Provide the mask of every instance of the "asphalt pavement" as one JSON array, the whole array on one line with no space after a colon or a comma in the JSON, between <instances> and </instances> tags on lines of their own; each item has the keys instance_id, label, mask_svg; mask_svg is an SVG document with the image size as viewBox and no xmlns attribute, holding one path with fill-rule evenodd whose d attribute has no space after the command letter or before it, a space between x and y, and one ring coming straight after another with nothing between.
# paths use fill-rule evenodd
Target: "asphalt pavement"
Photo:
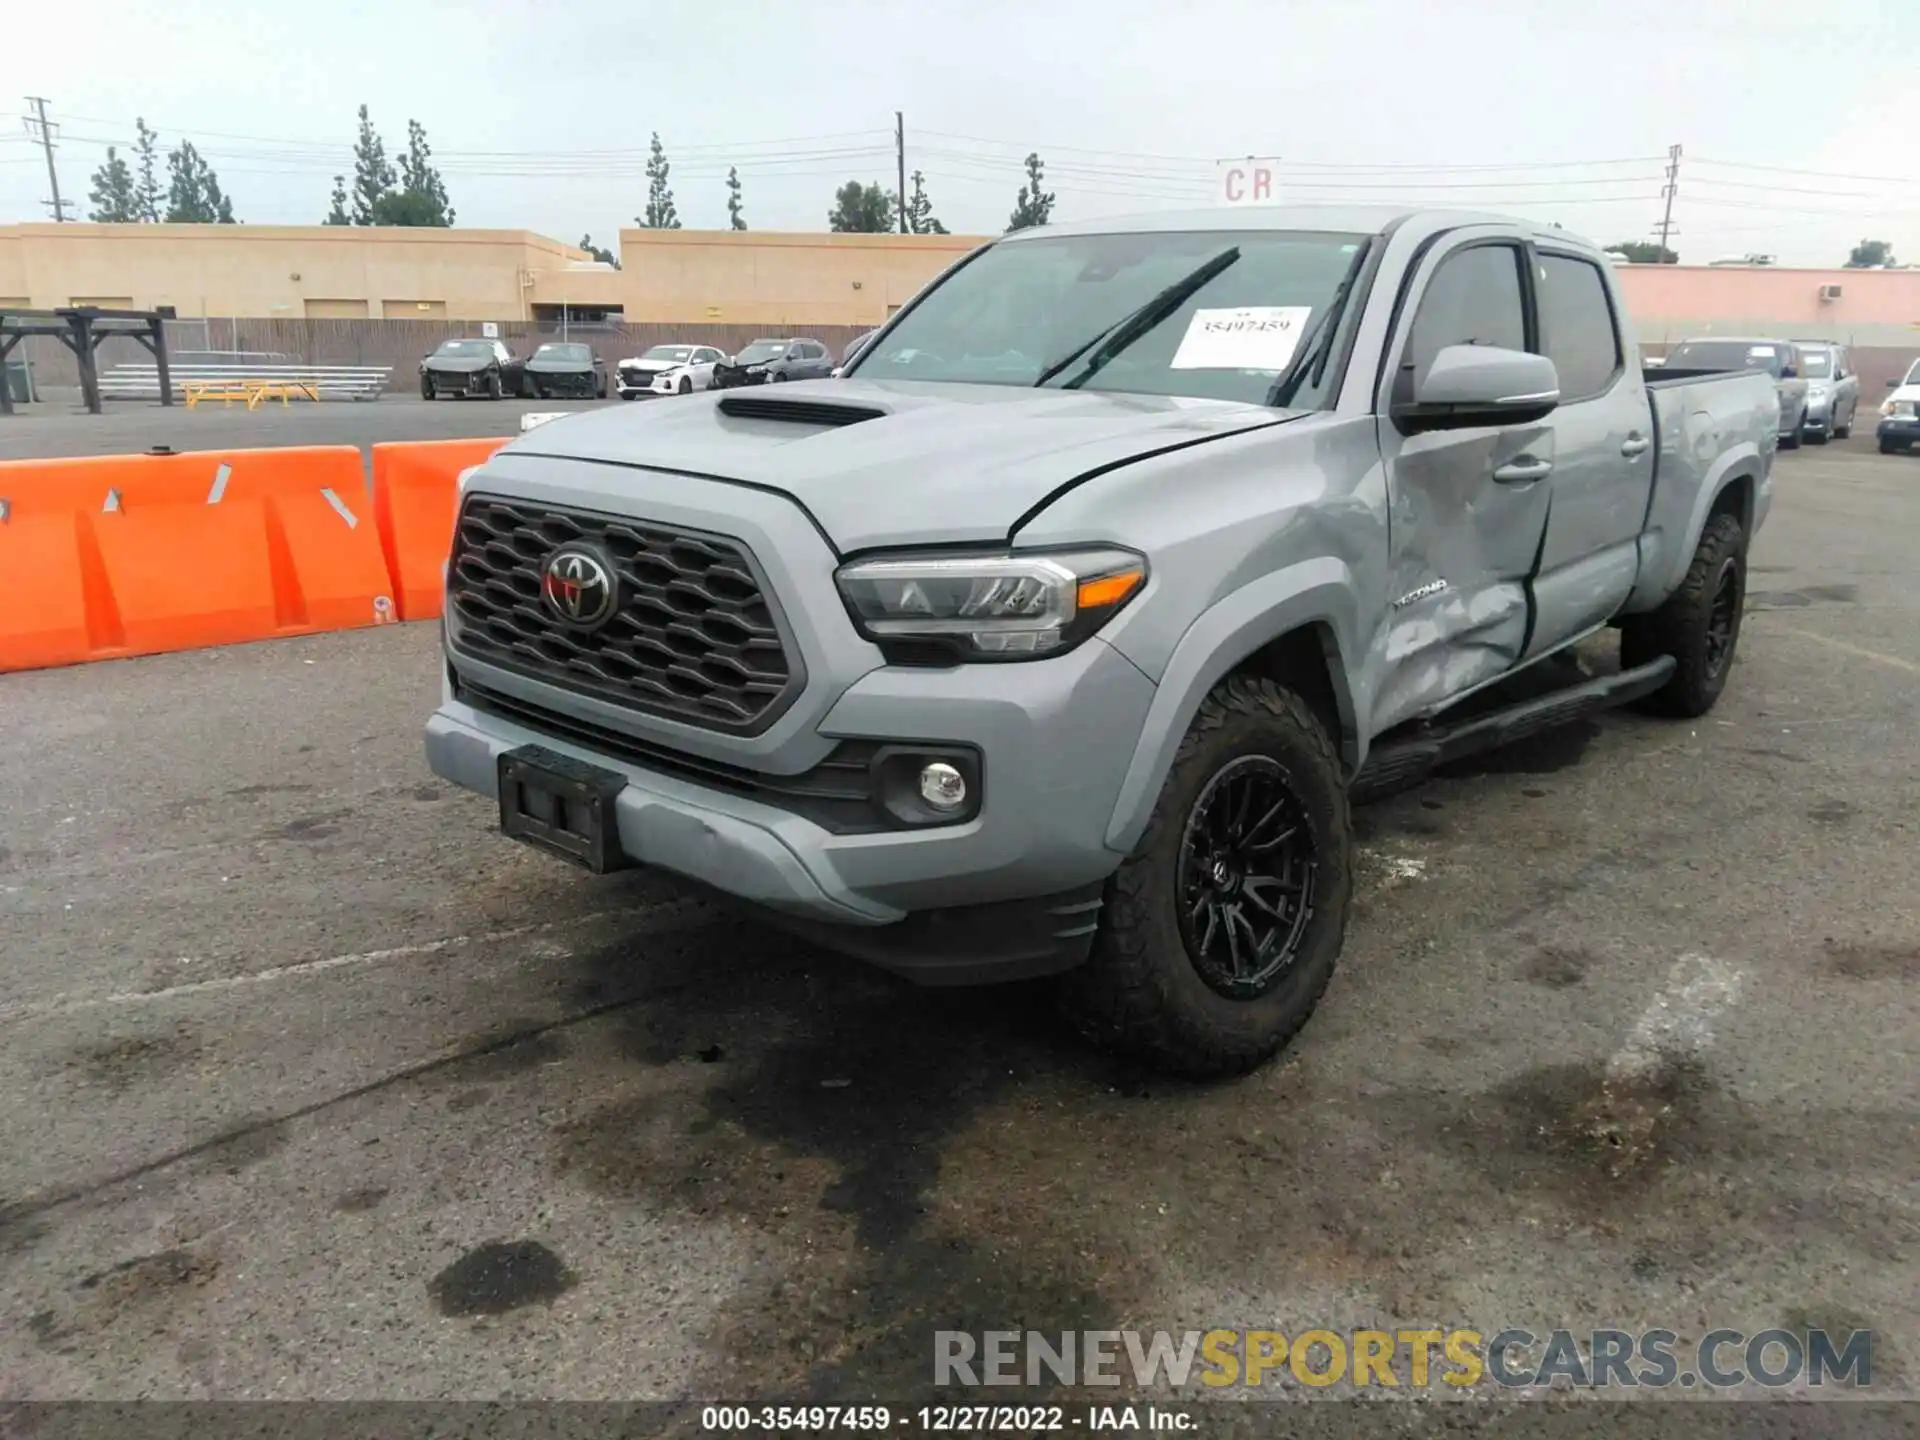
<instances>
[{"instance_id":1,"label":"asphalt pavement","mask_svg":"<svg viewBox=\"0 0 1920 1440\"><path fill-rule=\"evenodd\" d=\"M1488 757L1359 813L1362 876L1346 954L1319 1012L1283 1059L1242 1082L1199 1088L1141 1075L1068 1039L1039 987L926 993L766 931L649 873L598 882L499 838L488 806L425 771L419 733L438 696L435 626L417 625L0 677L0 1398L798 1398L922 1403L937 1329L1500 1328L1874 1328L1877 1390L1920 1390L1919 1044L1920 666L1920 459L1876 457L1869 438L1781 456L1776 512L1758 542L1737 669L1718 709L1693 724L1611 715ZM298 440L325 408L287 417L68 417L112 448L215 432ZM384 400L349 414L461 425L514 407ZM0 454L36 444L32 418L0 425Z\"/></svg>"}]
</instances>

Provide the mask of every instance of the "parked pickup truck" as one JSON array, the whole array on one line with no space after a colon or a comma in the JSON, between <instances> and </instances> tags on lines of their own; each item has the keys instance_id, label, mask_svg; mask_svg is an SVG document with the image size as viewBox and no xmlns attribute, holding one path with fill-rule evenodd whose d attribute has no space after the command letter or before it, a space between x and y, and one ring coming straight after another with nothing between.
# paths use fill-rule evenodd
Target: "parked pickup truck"
<instances>
[{"instance_id":1,"label":"parked pickup truck","mask_svg":"<svg viewBox=\"0 0 1920 1440\"><path fill-rule=\"evenodd\" d=\"M1350 797L1409 783L1452 758L1622 703L1698 717L1722 694L1739 636L1749 543L1767 516L1778 430L1774 377L1766 371L1648 380L1603 252L1558 230L1478 214L1248 208L1027 229L976 249L890 320L841 380L701 394L671 407L567 416L528 433L464 476L447 579L444 699L425 730L432 771L497 800L502 831L597 871L651 865L748 902L799 933L931 984L1056 974L1066 1008L1088 1034L1179 1074L1238 1074L1280 1050L1314 1009L1342 948L1354 882ZM1612 625L1620 662L1580 668L1547 695L1510 701L1497 683Z\"/></svg>"}]
</instances>

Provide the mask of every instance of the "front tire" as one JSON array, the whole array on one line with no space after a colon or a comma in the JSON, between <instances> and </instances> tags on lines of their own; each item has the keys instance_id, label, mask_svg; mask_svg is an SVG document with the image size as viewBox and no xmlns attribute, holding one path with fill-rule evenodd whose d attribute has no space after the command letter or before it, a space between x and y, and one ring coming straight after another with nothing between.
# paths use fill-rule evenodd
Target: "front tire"
<instances>
[{"instance_id":1,"label":"front tire","mask_svg":"<svg viewBox=\"0 0 1920 1440\"><path fill-rule=\"evenodd\" d=\"M1108 885L1101 927L1088 962L1061 978L1061 1002L1070 1019L1092 1041L1190 1079L1213 1079L1245 1074L1278 1053L1307 1021L1325 990L1342 947L1351 895L1351 830L1345 782L1333 742L1301 695L1267 679L1237 675L1210 692L1183 739L1144 837Z\"/></svg>"},{"instance_id":2,"label":"front tire","mask_svg":"<svg viewBox=\"0 0 1920 1440\"><path fill-rule=\"evenodd\" d=\"M423 400L430 401L436 399L436 392L431 380L423 374L420 383L420 392Z\"/></svg>"},{"instance_id":3,"label":"front tire","mask_svg":"<svg viewBox=\"0 0 1920 1440\"><path fill-rule=\"evenodd\" d=\"M691 377L683 376L678 383L677 390L680 395L690 395L693 391L693 385Z\"/></svg>"},{"instance_id":4,"label":"front tire","mask_svg":"<svg viewBox=\"0 0 1920 1440\"><path fill-rule=\"evenodd\" d=\"M1844 440L1850 438L1854 419L1854 411L1849 411L1845 424L1837 424L1833 430L1833 439Z\"/></svg>"},{"instance_id":5,"label":"front tire","mask_svg":"<svg viewBox=\"0 0 1920 1440\"><path fill-rule=\"evenodd\" d=\"M501 400L504 396L504 390L501 375L497 370L488 374L486 389L487 399L494 401Z\"/></svg>"},{"instance_id":6,"label":"front tire","mask_svg":"<svg viewBox=\"0 0 1920 1440\"><path fill-rule=\"evenodd\" d=\"M1682 585L1655 611L1628 618L1621 630L1621 666L1628 670L1671 654L1677 666L1664 687L1637 703L1646 712L1680 718L1696 718L1709 712L1723 691L1733 663L1744 610L1747 538L1737 517L1723 513L1710 519Z\"/></svg>"}]
</instances>

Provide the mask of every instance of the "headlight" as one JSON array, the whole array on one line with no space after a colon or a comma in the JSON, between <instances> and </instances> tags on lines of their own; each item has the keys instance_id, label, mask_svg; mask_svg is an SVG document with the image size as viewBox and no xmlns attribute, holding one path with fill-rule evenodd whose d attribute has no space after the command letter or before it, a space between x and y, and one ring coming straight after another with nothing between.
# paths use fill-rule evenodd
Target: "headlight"
<instances>
[{"instance_id":1,"label":"headlight","mask_svg":"<svg viewBox=\"0 0 1920 1440\"><path fill-rule=\"evenodd\" d=\"M1827 398L1830 388L1824 383L1816 382L1809 384L1807 391L1808 398L1812 400L1819 400Z\"/></svg>"},{"instance_id":2,"label":"headlight","mask_svg":"<svg viewBox=\"0 0 1920 1440\"><path fill-rule=\"evenodd\" d=\"M1882 407L1882 415L1890 417L1912 418L1920 413L1920 405L1913 401L1886 401Z\"/></svg>"},{"instance_id":3,"label":"headlight","mask_svg":"<svg viewBox=\"0 0 1920 1440\"><path fill-rule=\"evenodd\" d=\"M863 633L895 658L907 647L922 652L931 646L941 658L992 661L1033 659L1064 652L1095 632L1140 591L1148 575L1144 557L1128 550L1102 548L1073 551L886 558L855 562L840 569L836 578L850 613Z\"/></svg>"}]
</instances>

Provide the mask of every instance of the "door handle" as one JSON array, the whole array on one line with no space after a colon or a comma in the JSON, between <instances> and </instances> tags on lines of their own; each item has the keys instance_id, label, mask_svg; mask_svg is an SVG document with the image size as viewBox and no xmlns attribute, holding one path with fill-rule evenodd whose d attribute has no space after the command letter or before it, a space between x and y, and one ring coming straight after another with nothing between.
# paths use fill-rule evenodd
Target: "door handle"
<instances>
[{"instance_id":1,"label":"door handle","mask_svg":"<svg viewBox=\"0 0 1920 1440\"><path fill-rule=\"evenodd\" d=\"M1633 434L1621 445L1621 454L1628 458L1635 458L1644 453L1650 448L1651 443L1648 439Z\"/></svg>"},{"instance_id":2,"label":"door handle","mask_svg":"<svg viewBox=\"0 0 1920 1440\"><path fill-rule=\"evenodd\" d=\"M1552 461L1528 456L1521 456L1493 470L1492 477L1496 482L1507 484L1529 483L1546 477L1553 468Z\"/></svg>"}]
</instances>

